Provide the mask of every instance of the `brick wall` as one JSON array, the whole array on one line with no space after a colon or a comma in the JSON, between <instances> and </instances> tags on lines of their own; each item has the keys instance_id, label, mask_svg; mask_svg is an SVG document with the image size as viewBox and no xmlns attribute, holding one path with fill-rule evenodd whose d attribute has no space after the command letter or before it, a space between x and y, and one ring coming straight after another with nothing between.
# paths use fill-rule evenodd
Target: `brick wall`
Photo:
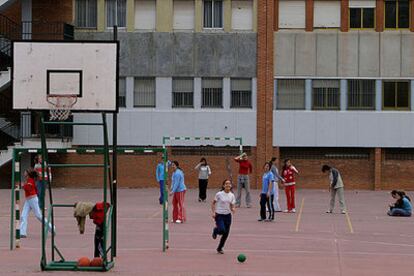
<instances>
[{"instance_id":1,"label":"brick wall","mask_svg":"<svg viewBox=\"0 0 414 276\"><path fill-rule=\"evenodd\" d=\"M382 178L381 189L384 190L400 189L403 190L414 190L414 160L386 160L382 162Z\"/></svg>"},{"instance_id":2,"label":"brick wall","mask_svg":"<svg viewBox=\"0 0 414 276\"><path fill-rule=\"evenodd\" d=\"M133 188L156 187L157 185L155 178L155 171L159 158L155 155L118 155L118 183L119 187L129 187ZM103 183L102 172L103 169L93 168L61 168L53 170L53 182L56 187L101 187ZM212 174L209 181L209 187L220 187L223 180L229 177L229 173L227 168L229 162L234 182L237 178L238 167L237 163L233 161L233 156L205 156L212 170ZM198 173L194 168L200 160L201 156L189 155L178 155L180 156L169 155L169 160L177 160L184 171L185 175L185 182L188 187L193 188L198 187ZM103 155L81 154L58 154L56 155L50 155L50 163L103 163ZM255 160L254 150L252 150L251 160ZM256 184L253 180L252 187L257 188ZM254 169L253 175L256 173Z\"/></svg>"},{"instance_id":3,"label":"brick wall","mask_svg":"<svg viewBox=\"0 0 414 276\"><path fill-rule=\"evenodd\" d=\"M1 14L7 17L13 21L17 23L19 23L21 20L21 1L15 1L12 5L8 7L5 11L1 12Z\"/></svg>"},{"instance_id":4,"label":"brick wall","mask_svg":"<svg viewBox=\"0 0 414 276\"><path fill-rule=\"evenodd\" d=\"M336 159L310 160L297 159L299 160L292 159L291 161L298 170L300 174L296 177L297 186L298 188L315 189L327 189L329 186L329 180L327 175L322 173L321 170L322 165L327 164L336 168L340 171L346 189L373 189L374 181L374 177L373 160Z\"/></svg>"},{"instance_id":5,"label":"brick wall","mask_svg":"<svg viewBox=\"0 0 414 276\"><path fill-rule=\"evenodd\" d=\"M33 0L32 5L32 15L33 21L46 21L50 22L57 21L62 21L70 24L73 20L73 0L58 0L60 1L52 0Z\"/></svg>"}]
</instances>

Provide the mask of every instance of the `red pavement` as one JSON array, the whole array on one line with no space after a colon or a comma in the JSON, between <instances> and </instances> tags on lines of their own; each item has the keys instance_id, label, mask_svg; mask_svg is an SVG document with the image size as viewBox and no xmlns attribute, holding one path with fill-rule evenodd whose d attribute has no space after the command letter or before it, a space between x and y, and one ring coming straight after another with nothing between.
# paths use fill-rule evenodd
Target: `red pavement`
<instances>
[{"instance_id":1,"label":"red pavement","mask_svg":"<svg viewBox=\"0 0 414 276\"><path fill-rule=\"evenodd\" d=\"M237 209L224 255L218 255L215 251L218 241L211 238L213 223L210 213L210 203L197 203L197 190L190 190L186 196L188 222L180 225L170 223L170 250L166 253L162 253L162 232L161 207L157 204L158 198L157 189L119 189L118 236L118 255L114 269L107 275L279 275L334 276L338 275L365 276L413 275L414 239L414 218L391 218L386 215L386 206L392 200L386 191L377 192L369 191L347 191L345 197L349 210L350 224L346 215L336 214L325 214L328 202L328 192L319 190L298 190L297 195L297 214L277 213L275 222L257 222L258 214L258 191L253 191L254 206L250 209L244 208ZM40 234L39 223L31 213L27 239L22 240L22 248L9 252L10 190L0 190L0 221L2 226L0 230L0 275L44 275L39 270L40 252ZM91 221L87 221L85 235L79 235L71 208L57 211L57 244L68 259L75 259L84 255L92 257L94 227ZM80 200L91 201L99 201L102 190L80 189L57 189L54 194L56 203L73 203ZM240 253L247 255L247 261L240 265L235 258ZM72 275L76 272L47 272L48 274ZM284 194L281 190L281 205L285 206ZM209 202L216 191L211 189L209 195ZM83 275L96 275L97 273L77 272ZM298 219L301 206L302 213Z\"/></svg>"}]
</instances>

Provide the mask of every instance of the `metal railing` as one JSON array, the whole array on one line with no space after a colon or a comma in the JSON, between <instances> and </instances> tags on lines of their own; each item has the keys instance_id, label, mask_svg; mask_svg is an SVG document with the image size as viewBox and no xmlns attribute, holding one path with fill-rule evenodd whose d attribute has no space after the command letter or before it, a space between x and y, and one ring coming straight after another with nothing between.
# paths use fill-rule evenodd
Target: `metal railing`
<instances>
[{"instance_id":1,"label":"metal railing","mask_svg":"<svg viewBox=\"0 0 414 276\"><path fill-rule=\"evenodd\" d=\"M23 21L21 26L22 30L22 34L21 39L45 40L74 40L74 26L63 22L58 22L36 21Z\"/></svg>"}]
</instances>

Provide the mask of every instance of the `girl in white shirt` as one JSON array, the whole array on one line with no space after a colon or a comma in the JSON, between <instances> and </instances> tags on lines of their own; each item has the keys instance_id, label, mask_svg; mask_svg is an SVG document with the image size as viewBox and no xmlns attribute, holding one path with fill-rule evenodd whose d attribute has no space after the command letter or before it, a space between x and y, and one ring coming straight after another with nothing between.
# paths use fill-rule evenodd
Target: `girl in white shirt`
<instances>
[{"instance_id":1,"label":"girl in white shirt","mask_svg":"<svg viewBox=\"0 0 414 276\"><path fill-rule=\"evenodd\" d=\"M231 191L232 185L230 180L227 179L223 181L222 190L216 194L211 206L212 210L212 216L215 220L216 226L213 230L212 237L216 240L217 235L221 235L220 243L217 248L217 253L224 254L223 249L225 243L228 237L232 220L232 212L234 215L235 209L235 196Z\"/></svg>"}]
</instances>

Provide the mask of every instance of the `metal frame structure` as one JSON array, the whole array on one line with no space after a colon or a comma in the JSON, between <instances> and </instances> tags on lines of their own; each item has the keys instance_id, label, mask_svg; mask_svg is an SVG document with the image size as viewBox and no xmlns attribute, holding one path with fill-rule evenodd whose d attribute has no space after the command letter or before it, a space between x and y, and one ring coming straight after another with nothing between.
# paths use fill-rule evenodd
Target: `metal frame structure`
<instances>
[{"instance_id":1,"label":"metal frame structure","mask_svg":"<svg viewBox=\"0 0 414 276\"><path fill-rule=\"evenodd\" d=\"M166 146L169 141L225 141L229 142L231 141L235 141L239 143L239 150L241 154L243 152L243 148L242 137L203 137L175 136L164 136L162 140L162 146L165 151L164 158L164 192L163 217L163 253L169 248L169 235L168 212L168 188L167 190L168 182L168 160Z\"/></svg>"},{"instance_id":2,"label":"metal frame structure","mask_svg":"<svg viewBox=\"0 0 414 276\"><path fill-rule=\"evenodd\" d=\"M60 153L99 154L103 154L107 161L108 166L100 164L49 164L49 167L75 167L82 168L99 167L107 168L107 183L112 183L110 191L111 204L115 198L114 195L115 188L113 184L110 180L109 163L109 154L114 152L108 146L106 151L105 147L101 148L92 147L85 147L54 149L43 149L15 148L13 151L13 159L12 190L11 195L12 201L11 208L10 241L10 250L20 247L20 239L19 220L20 216L19 203L20 192L19 188L21 180L20 173L21 175L21 157L23 153L35 153L45 155L44 162L48 165L47 154ZM112 229L110 238L111 246L103 250L108 253L111 249L111 255L109 259L103 267L78 267L77 262L64 260L63 256L55 244L55 238L52 233L52 262L46 263L46 249L47 226L42 224L42 254L41 267L45 270L61 270L106 271L112 268L114 264L113 257L115 256L113 249L116 245L116 234L113 230L113 225L116 224L115 209L115 204L112 204L108 211L104 233L104 245L109 239L106 234ZM115 150L119 154L150 153L161 152L166 160L167 151L163 148L151 148L130 147L126 148L119 148ZM50 203L48 219L54 227L53 208L73 208L74 204L55 204L50 196ZM60 261L55 261L55 251L61 259ZM51 195L53 186L49 184L49 196ZM106 195L106 186L104 183L104 203ZM62 122L53 122L55 124L62 124ZM50 122L43 122L47 124L53 124ZM92 125L83 123L80 125ZM45 210L42 210L43 215Z\"/></svg>"}]
</instances>

